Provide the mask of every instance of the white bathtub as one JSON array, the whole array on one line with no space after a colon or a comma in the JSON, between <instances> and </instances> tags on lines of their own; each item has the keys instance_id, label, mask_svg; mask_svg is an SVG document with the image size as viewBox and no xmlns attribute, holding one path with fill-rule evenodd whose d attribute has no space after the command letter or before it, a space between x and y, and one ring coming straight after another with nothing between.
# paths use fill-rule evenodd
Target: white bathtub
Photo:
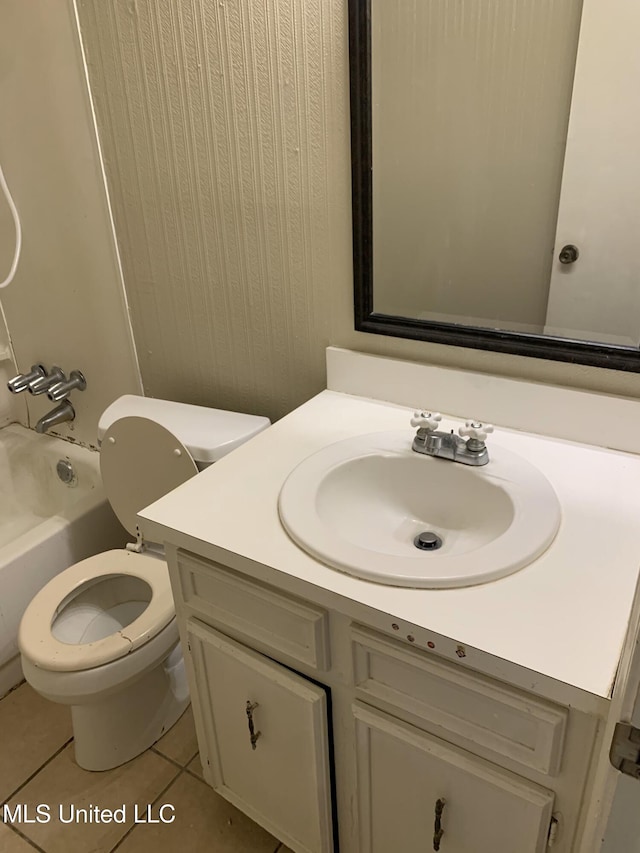
<instances>
[{"instance_id":1,"label":"white bathtub","mask_svg":"<svg viewBox=\"0 0 640 853\"><path fill-rule=\"evenodd\" d=\"M0 698L22 678L17 639L18 627L24 610L35 594L54 576L77 561L109 548L122 547L129 537L117 521L105 497L99 473L99 454L65 441L12 424L0 429ZM56 472L58 460L67 460L73 467L75 478L70 484L63 483Z\"/></svg>"}]
</instances>

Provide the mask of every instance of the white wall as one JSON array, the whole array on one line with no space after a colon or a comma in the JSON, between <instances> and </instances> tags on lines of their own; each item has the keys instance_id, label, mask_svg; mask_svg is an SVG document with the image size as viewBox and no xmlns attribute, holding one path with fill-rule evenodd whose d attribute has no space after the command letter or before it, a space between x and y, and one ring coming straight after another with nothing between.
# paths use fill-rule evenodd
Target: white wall
<instances>
[{"instance_id":1,"label":"white wall","mask_svg":"<svg viewBox=\"0 0 640 853\"><path fill-rule=\"evenodd\" d=\"M72 0L2 0L0 14L0 158L23 222L23 253L14 283L0 293L19 369L26 372L32 363L57 364L67 371L76 368L86 373L87 391L71 395L77 414L75 422L55 429L58 434L95 446L98 415L118 394L139 392L141 388L98 149ZM0 271L8 267L13 250L14 230L6 206L0 203ZM25 396L31 425L53 405L46 398Z\"/></svg>"},{"instance_id":2,"label":"white wall","mask_svg":"<svg viewBox=\"0 0 640 853\"><path fill-rule=\"evenodd\" d=\"M11 394L5 385L11 377L15 375L16 371L15 361L3 312L0 305L0 427L12 422L21 421L25 422L27 417L26 403L21 397ZM6 273L0 269L0 276L4 280Z\"/></svg>"}]
</instances>

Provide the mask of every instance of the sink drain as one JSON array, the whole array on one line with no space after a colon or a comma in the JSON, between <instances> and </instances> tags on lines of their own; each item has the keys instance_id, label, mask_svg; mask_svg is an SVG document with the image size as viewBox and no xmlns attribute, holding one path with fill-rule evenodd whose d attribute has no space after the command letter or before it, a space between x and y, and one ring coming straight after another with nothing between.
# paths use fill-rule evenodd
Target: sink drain
<instances>
[{"instance_id":1,"label":"sink drain","mask_svg":"<svg viewBox=\"0 0 640 853\"><path fill-rule=\"evenodd\" d=\"M443 543L441 538L436 534L430 531L424 531L416 536L414 539L414 544L416 548L427 551L431 551L439 549Z\"/></svg>"}]
</instances>

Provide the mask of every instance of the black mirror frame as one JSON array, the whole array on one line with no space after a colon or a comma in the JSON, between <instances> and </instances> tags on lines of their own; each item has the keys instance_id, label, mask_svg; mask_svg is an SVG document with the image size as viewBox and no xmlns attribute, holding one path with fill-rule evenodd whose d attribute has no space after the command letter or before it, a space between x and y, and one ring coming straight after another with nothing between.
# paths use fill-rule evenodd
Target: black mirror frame
<instances>
[{"instance_id":1,"label":"black mirror frame","mask_svg":"<svg viewBox=\"0 0 640 853\"><path fill-rule=\"evenodd\" d=\"M348 0L349 22L349 49L351 116L353 247L355 330L364 332L514 354L525 356L640 373L640 349L630 346L609 344L573 339L423 320L376 313L373 306L372 161L371 32L371 0Z\"/></svg>"}]
</instances>

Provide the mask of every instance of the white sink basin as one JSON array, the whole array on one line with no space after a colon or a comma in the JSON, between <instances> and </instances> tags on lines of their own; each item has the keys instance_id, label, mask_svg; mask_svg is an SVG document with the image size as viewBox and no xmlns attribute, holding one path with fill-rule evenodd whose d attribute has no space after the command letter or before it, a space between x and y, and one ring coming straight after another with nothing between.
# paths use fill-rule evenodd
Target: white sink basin
<instances>
[{"instance_id":1,"label":"white sink basin","mask_svg":"<svg viewBox=\"0 0 640 853\"><path fill-rule=\"evenodd\" d=\"M358 577L390 585L427 588L449 588L479 584L505 576L527 566L547 549L557 532L562 514L555 491L543 474L525 459L494 444L489 445L490 461L486 466L474 467L418 454L411 449L413 433L410 429L364 435L335 443L310 456L292 471L279 494L279 511L282 524L295 543L321 562ZM413 541L425 532L427 544L435 542L436 550L420 550Z\"/></svg>"}]
</instances>

